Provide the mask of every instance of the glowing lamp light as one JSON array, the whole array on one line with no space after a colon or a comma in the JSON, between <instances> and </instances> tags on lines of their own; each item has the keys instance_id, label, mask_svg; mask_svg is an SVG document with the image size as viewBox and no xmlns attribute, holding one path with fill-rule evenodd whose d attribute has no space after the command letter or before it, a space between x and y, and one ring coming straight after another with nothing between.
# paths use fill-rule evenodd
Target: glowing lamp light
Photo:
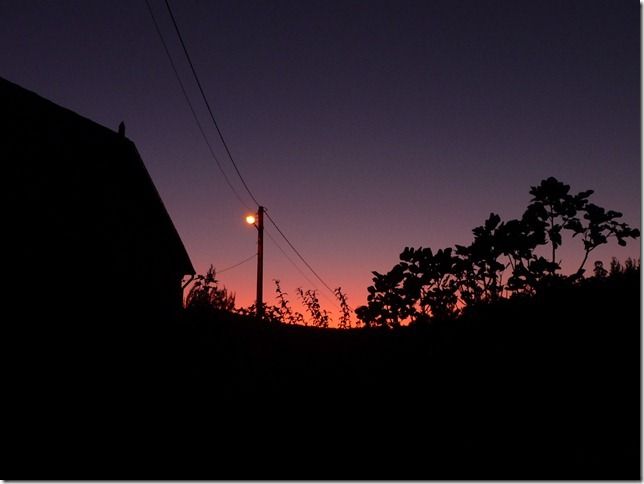
<instances>
[{"instance_id":1,"label":"glowing lamp light","mask_svg":"<svg viewBox=\"0 0 644 484\"><path fill-rule=\"evenodd\" d=\"M247 223L251 225L255 224L256 220L254 215L247 215L245 219Z\"/></svg>"}]
</instances>

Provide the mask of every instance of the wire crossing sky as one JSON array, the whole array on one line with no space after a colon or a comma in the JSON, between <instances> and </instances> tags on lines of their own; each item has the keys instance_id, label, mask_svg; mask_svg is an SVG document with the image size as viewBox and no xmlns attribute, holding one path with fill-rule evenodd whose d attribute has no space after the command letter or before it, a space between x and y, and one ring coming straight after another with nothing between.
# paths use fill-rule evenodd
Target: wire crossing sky
<instances>
[{"instance_id":1,"label":"wire crossing sky","mask_svg":"<svg viewBox=\"0 0 644 484\"><path fill-rule=\"evenodd\" d=\"M229 147L218 124L193 64L186 45L184 41L169 2L165 0L165 4L190 69L220 140L225 149L227 155L246 191L257 206L261 206L245 181L233 157ZM238 199L245 207L250 208L243 200L228 178L208 139L198 118L170 53L150 4L149 0L145 0L149 12L164 49L187 103L207 146L227 184ZM320 276L286 236L270 215L266 213L269 220L288 245L303 263L333 296L334 291ZM286 254L276 240L271 237L271 239L293 265L298 267ZM221 273L240 264L235 263L232 267L217 271ZM304 278L310 283L309 278Z\"/></svg>"},{"instance_id":2,"label":"wire crossing sky","mask_svg":"<svg viewBox=\"0 0 644 484\"><path fill-rule=\"evenodd\" d=\"M258 207L261 205L257 200L244 179L236 163L226 142L222 132L215 118L202 86L183 39L168 0L165 0L165 4L172 20L172 22L191 70L200 92L202 98L205 104L211 119L216 129L222 144L236 172L246 191Z\"/></svg>"},{"instance_id":3,"label":"wire crossing sky","mask_svg":"<svg viewBox=\"0 0 644 484\"><path fill-rule=\"evenodd\" d=\"M182 92L199 130L207 146L209 151L225 181L233 193L243 206L251 210L251 208L243 199L229 179L221 163L215 153L196 112L177 69L156 19L156 18L148 0L145 0L147 6L163 47Z\"/></svg>"},{"instance_id":4,"label":"wire crossing sky","mask_svg":"<svg viewBox=\"0 0 644 484\"><path fill-rule=\"evenodd\" d=\"M570 185L573 192L594 189L593 203L624 213L623 221L641 229L640 4L636 1L557 0L281 1L224 0L172 2L172 11L213 113L253 196L269 209L298 249L331 287L342 285L353 307L364 304L373 271L389 271L405 246L442 248L471 242L471 231L495 211L505 220L519 217L530 201L529 189L551 175ZM246 200L245 188L226 160L228 156L196 85L164 0L148 0L158 25L158 33L145 1L0 1L0 75L84 116L114 129L124 121L200 274L211 264L222 269L237 263L256 251L256 232L243 221L248 209L232 194L229 184ZM265 298L270 304L270 279L279 279L285 292L312 287L301 273L308 270L297 257L290 262L270 243L265 254ZM242 306L254 303L255 267L244 263L220 276ZM639 243L622 248L613 244L593 252L591 261L640 256ZM564 271L575 270L583 257L580 240L571 240L560 250ZM185 97L176 80L183 79ZM167 54L158 36L166 40ZM222 161L222 171L212 158Z\"/></svg>"}]
</instances>

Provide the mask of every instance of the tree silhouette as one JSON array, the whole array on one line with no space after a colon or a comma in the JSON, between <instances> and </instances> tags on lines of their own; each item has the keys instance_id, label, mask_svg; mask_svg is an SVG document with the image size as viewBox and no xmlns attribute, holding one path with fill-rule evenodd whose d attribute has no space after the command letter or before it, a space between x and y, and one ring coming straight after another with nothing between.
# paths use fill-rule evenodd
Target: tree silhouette
<instances>
[{"instance_id":1,"label":"tree silhouette","mask_svg":"<svg viewBox=\"0 0 644 484\"><path fill-rule=\"evenodd\" d=\"M536 256L534 252L537 247L546 243L545 232L541 223L532 219L532 213L527 211L520 220L513 219L500 225L495 234L495 240L497 251L508 257L508 264L512 271L505 287L513 293L533 293L546 271L550 272L560 266L556 264L551 264L542 257Z\"/></svg>"},{"instance_id":2,"label":"tree silhouette","mask_svg":"<svg viewBox=\"0 0 644 484\"><path fill-rule=\"evenodd\" d=\"M405 248L400 257L404 273L403 287L408 304L417 301L417 308L411 315L415 321L419 317L425 319L430 317L445 318L453 314L458 301L457 292L460 283L456 275L456 269L458 265L458 258L452 255L452 248L440 249L434 254L430 248Z\"/></svg>"},{"instance_id":3,"label":"tree silhouette","mask_svg":"<svg viewBox=\"0 0 644 484\"><path fill-rule=\"evenodd\" d=\"M459 280L457 274L459 259L453 255L451 248L438 250L435 254L430 248L412 248L406 247L400 255L400 262L384 275L374 271L373 285L368 288L367 305L356 308L356 313L366 326L398 327L404 321L418 322L436 318L445 318L454 314L458 299Z\"/></svg>"},{"instance_id":4,"label":"tree silhouette","mask_svg":"<svg viewBox=\"0 0 644 484\"><path fill-rule=\"evenodd\" d=\"M626 245L626 238L639 238L640 232L617 220L623 214L613 211L608 211L587 201L594 191L586 190L574 195L570 194L570 187L553 177L549 177L530 189L532 200L520 219L503 222L498 214L491 213L484 224L473 229L474 240L467 246L456 245L454 255L451 248L441 249L434 254L430 248L405 248L400 255L400 262L384 275L373 271L373 285L368 287L367 305L356 308L357 317L367 326L398 327L404 321L416 322L449 318L457 314L458 299L466 307L485 302L492 302L502 297L505 289L513 295L536 293L547 286L566 283L566 278L556 273L561 267L556 258L557 250L562 245L562 234L564 230L572 232L573 237L581 235L584 248L584 256L578 271L567 279L570 284L581 277L590 252L613 236L621 246ZM536 248L550 244L551 259L535 254ZM510 267L512 272L504 286L503 281L504 271ZM596 265L595 274L599 276L605 273L602 265ZM507 263L502 262L502 257L507 257Z\"/></svg>"},{"instance_id":5,"label":"tree silhouette","mask_svg":"<svg viewBox=\"0 0 644 484\"><path fill-rule=\"evenodd\" d=\"M622 213L611 210L607 210L589 202L584 208L584 216L585 224L578 220L573 224L571 228L574 232L574 236L581 234L584 247L584 257L577 271L580 276L583 272L583 268L587 260L590 253L599 246L607 243L610 237L616 238L619 245L626 246L626 238L636 238L640 236L639 230L630 227L625 223L621 223L615 220L622 217Z\"/></svg>"},{"instance_id":6,"label":"tree silhouette","mask_svg":"<svg viewBox=\"0 0 644 484\"><path fill-rule=\"evenodd\" d=\"M548 177L535 187L531 187L530 193L533 197L527 209L525 219L532 224L532 228L537 231L543 230L547 236L547 240L550 244L552 253L549 271L553 275L558 268L556 258L556 249L562 245L562 229L571 229L575 231L580 224L577 213L587 205L589 196L593 193L593 190L583 191L574 196L570 194L570 186L563 183L553 177Z\"/></svg>"},{"instance_id":7,"label":"tree silhouette","mask_svg":"<svg viewBox=\"0 0 644 484\"><path fill-rule=\"evenodd\" d=\"M356 309L357 316L366 326L399 327L400 323L412 315L414 311L413 307L417 300L416 294L419 293L414 288L402 286L405 280L404 267L398 264L385 274L373 272L373 285L368 287L367 305Z\"/></svg>"},{"instance_id":8,"label":"tree silhouette","mask_svg":"<svg viewBox=\"0 0 644 484\"><path fill-rule=\"evenodd\" d=\"M461 289L460 293L463 301L469 304L473 304L486 300L494 300L500 296L502 288L499 284L500 272L505 269L505 265L499 262L498 258L503 254L501 240L499 233L501 218L492 212L483 225L473 229L474 241L468 247L456 245L456 252L461 258L459 266L461 270Z\"/></svg>"}]
</instances>

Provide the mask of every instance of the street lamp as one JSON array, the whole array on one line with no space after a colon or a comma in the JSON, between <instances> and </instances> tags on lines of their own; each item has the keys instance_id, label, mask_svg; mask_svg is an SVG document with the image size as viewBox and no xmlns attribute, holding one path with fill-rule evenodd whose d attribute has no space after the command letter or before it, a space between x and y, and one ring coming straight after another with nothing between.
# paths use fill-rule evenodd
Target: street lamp
<instances>
[{"instance_id":1,"label":"street lamp","mask_svg":"<svg viewBox=\"0 0 644 484\"><path fill-rule=\"evenodd\" d=\"M258 231L258 240L257 244L258 248L257 257L257 282L256 305L256 317L261 320L263 317L263 240L263 233L264 227L263 223L264 207L259 205L257 215L251 214L246 217L246 222L250 225L254 225Z\"/></svg>"}]
</instances>

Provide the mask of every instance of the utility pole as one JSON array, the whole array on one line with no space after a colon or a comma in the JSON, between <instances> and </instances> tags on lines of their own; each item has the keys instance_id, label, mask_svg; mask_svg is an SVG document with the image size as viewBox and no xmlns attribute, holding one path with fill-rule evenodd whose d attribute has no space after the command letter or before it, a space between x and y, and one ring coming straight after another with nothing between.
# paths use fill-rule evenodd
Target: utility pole
<instances>
[{"instance_id":1,"label":"utility pole","mask_svg":"<svg viewBox=\"0 0 644 484\"><path fill-rule=\"evenodd\" d=\"M258 241L257 264L257 282L256 305L256 314L258 319L262 320L264 315L263 300L263 242L264 220L264 206L258 206L257 219Z\"/></svg>"}]
</instances>

